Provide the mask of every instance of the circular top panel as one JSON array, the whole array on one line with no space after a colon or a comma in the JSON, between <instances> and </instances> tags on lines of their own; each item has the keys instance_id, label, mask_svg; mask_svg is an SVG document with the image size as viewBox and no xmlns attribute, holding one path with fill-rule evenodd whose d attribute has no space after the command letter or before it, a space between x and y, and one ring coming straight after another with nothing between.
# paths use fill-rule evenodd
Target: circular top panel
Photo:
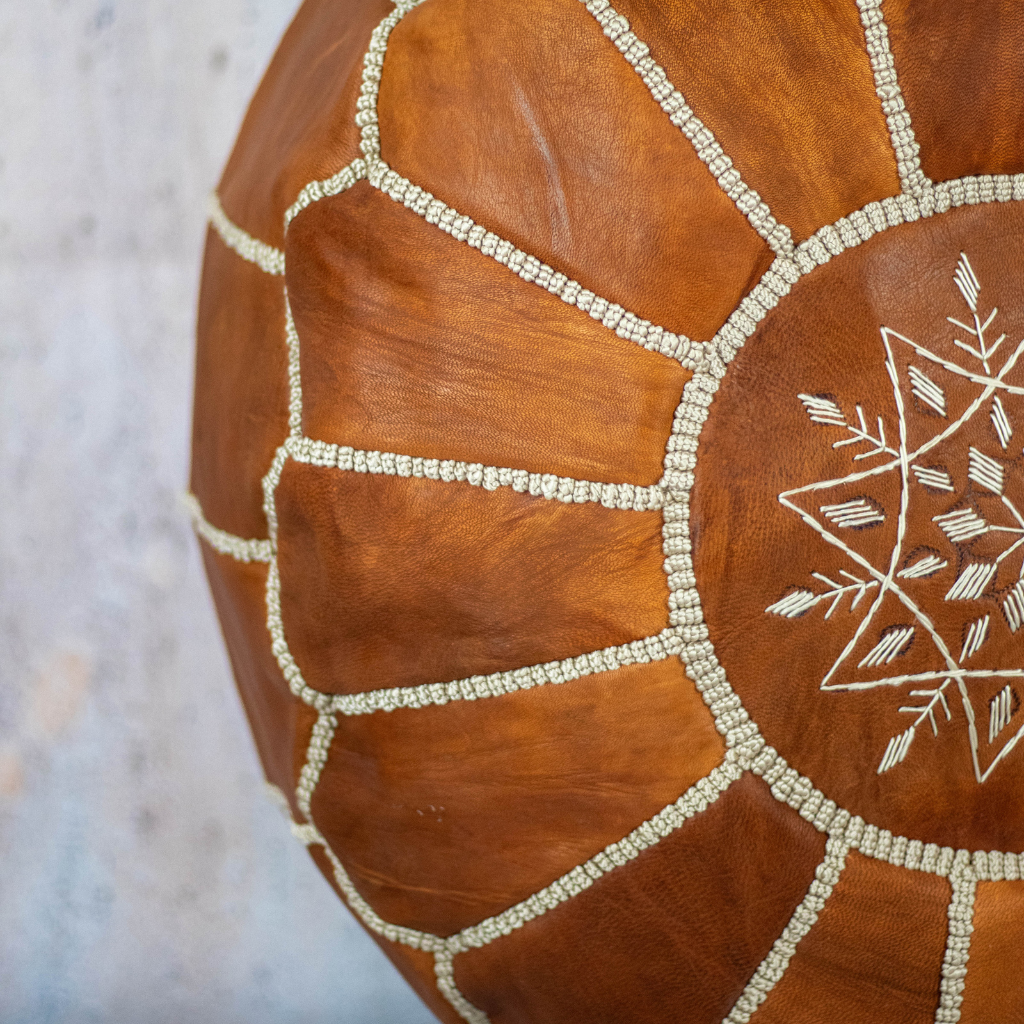
<instances>
[{"instance_id":1,"label":"circular top panel","mask_svg":"<svg viewBox=\"0 0 1024 1024\"><path fill-rule=\"evenodd\" d=\"M727 370L701 436L692 506L695 574L711 640L730 682L768 743L839 805L896 834L954 847L1012 849L1024 843L1024 807L1018 798L1024 760L1024 517L1024 292L1021 212L1015 203L964 208L886 231L803 277L761 324Z\"/></svg>"}]
</instances>

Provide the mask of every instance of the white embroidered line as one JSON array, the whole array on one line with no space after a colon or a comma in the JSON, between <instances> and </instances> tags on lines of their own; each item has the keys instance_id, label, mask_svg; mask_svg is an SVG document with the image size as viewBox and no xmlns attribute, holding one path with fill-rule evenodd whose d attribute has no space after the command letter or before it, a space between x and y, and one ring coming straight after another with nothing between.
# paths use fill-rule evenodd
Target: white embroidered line
<instances>
[{"instance_id":1,"label":"white embroidered line","mask_svg":"<svg viewBox=\"0 0 1024 1024\"><path fill-rule=\"evenodd\" d=\"M986 615L971 623L964 638L961 654L959 659L961 663L973 656L983 645L987 637L990 620L990 616Z\"/></svg>"},{"instance_id":2,"label":"white embroidered line","mask_svg":"<svg viewBox=\"0 0 1024 1024\"><path fill-rule=\"evenodd\" d=\"M987 532L989 527L986 521L982 518L971 508L966 508L939 515L932 517L932 521L937 523L953 544L962 543Z\"/></svg>"},{"instance_id":3,"label":"white embroidered line","mask_svg":"<svg viewBox=\"0 0 1024 1024\"><path fill-rule=\"evenodd\" d=\"M449 950L435 952L435 972L438 988L462 1018L470 1024L489 1024L489 1017L467 1000L460 991L455 983L454 974L453 958L455 954Z\"/></svg>"},{"instance_id":4,"label":"white embroidered line","mask_svg":"<svg viewBox=\"0 0 1024 1024\"><path fill-rule=\"evenodd\" d=\"M849 847L841 840L829 836L824 859L816 871L807 893L784 930L739 997L722 1024L747 1024L768 994L782 978L800 942L816 922L844 868Z\"/></svg>"},{"instance_id":5,"label":"white embroidered line","mask_svg":"<svg viewBox=\"0 0 1024 1024\"><path fill-rule=\"evenodd\" d=\"M797 396L802 402L812 422L819 424L846 428L848 426L844 415L838 406L833 396L821 395L810 395L801 393Z\"/></svg>"},{"instance_id":6,"label":"white embroidered line","mask_svg":"<svg viewBox=\"0 0 1024 1024\"><path fill-rule=\"evenodd\" d=\"M969 450L969 467L968 478L996 494L1002 495L1004 482L1002 465L971 446Z\"/></svg>"},{"instance_id":7,"label":"white embroidered line","mask_svg":"<svg viewBox=\"0 0 1024 1024\"><path fill-rule=\"evenodd\" d=\"M1008 684L990 701L989 710L990 715L989 736L989 744L993 742L997 736L1009 723L1012 713L1012 687Z\"/></svg>"},{"instance_id":8,"label":"white embroidered line","mask_svg":"<svg viewBox=\"0 0 1024 1024\"><path fill-rule=\"evenodd\" d=\"M914 579L930 577L948 565L947 561L934 554L927 554L914 563L897 573L898 578Z\"/></svg>"},{"instance_id":9,"label":"white embroidered line","mask_svg":"<svg viewBox=\"0 0 1024 1024\"><path fill-rule=\"evenodd\" d=\"M1016 583L1003 602L1003 611L1010 629L1015 634L1024 622L1024 580Z\"/></svg>"},{"instance_id":10,"label":"white embroidered line","mask_svg":"<svg viewBox=\"0 0 1024 1024\"><path fill-rule=\"evenodd\" d=\"M945 469L940 467L923 467L912 464L911 468L920 484L926 487L941 491L954 492L955 490L951 477Z\"/></svg>"},{"instance_id":11,"label":"white embroidered line","mask_svg":"<svg viewBox=\"0 0 1024 1024\"><path fill-rule=\"evenodd\" d=\"M881 509L872 501L863 498L859 498L841 504L821 506L820 510L828 520L840 528L860 528L880 523L885 520L885 516Z\"/></svg>"},{"instance_id":12,"label":"white embroidered line","mask_svg":"<svg viewBox=\"0 0 1024 1024\"><path fill-rule=\"evenodd\" d=\"M969 563L960 573L953 585L945 595L944 599L948 601L957 600L978 600L996 575L997 565L993 563Z\"/></svg>"},{"instance_id":13,"label":"white embroidered line","mask_svg":"<svg viewBox=\"0 0 1024 1024\"><path fill-rule=\"evenodd\" d=\"M913 626L904 626L887 631L876 645L861 661L857 667L874 667L884 664L888 664L905 651L912 639L915 631Z\"/></svg>"},{"instance_id":14,"label":"white embroidered line","mask_svg":"<svg viewBox=\"0 0 1024 1024\"><path fill-rule=\"evenodd\" d=\"M196 533L209 543L212 548L222 554L228 555L239 561L246 562L269 562L273 556L271 540L245 539L214 527L205 519L199 500L193 495L188 493L181 495L182 503L190 515Z\"/></svg>"},{"instance_id":15,"label":"white embroidered line","mask_svg":"<svg viewBox=\"0 0 1024 1024\"><path fill-rule=\"evenodd\" d=\"M663 68L651 57L649 47L636 36L626 18L620 14L605 0L581 0L622 55L635 70L672 123L682 131L719 185L758 233L778 255L790 255L794 249L790 228L777 222L758 193L745 184L737 170L712 133L694 113L678 90L674 87Z\"/></svg>"},{"instance_id":16,"label":"white embroidered line","mask_svg":"<svg viewBox=\"0 0 1024 1024\"><path fill-rule=\"evenodd\" d=\"M445 482L461 482L490 491L505 487L517 492L569 504L594 502L613 509L641 511L661 509L664 493L659 485L647 486L603 483L459 461L417 457L387 452L359 450L305 437L289 439L286 445L291 456L298 462L352 472L422 478Z\"/></svg>"},{"instance_id":17,"label":"white embroidered line","mask_svg":"<svg viewBox=\"0 0 1024 1024\"><path fill-rule=\"evenodd\" d=\"M961 252L960 257L954 275L955 282L965 301L973 313L977 313L977 302L980 292L980 284L969 260L965 253Z\"/></svg>"},{"instance_id":18,"label":"white embroidered line","mask_svg":"<svg viewBox=\"0 0 1024 1024\"><path fill-rule=\"evenodd\" d=\"M893 56L890 49L887 28L881 8L882 0L858 0L865 37L866 47L874 74L876 89L889 130L903 192L918 196L931 185L920 166L919 150L897 78Z\"/></svg>"},{"instance_id":19,"label":"white embroidered line","mask_svg":"<svg viewBox=\"0 0 1024 1024\"><path fill-rule=\"evenodd\" d=\"M1003 450L1007 449L1013 433L1012 427L1004 409L1000 398L996 396L993 401L990 417Z\"/></svg>"},{"instance_id":20,"label":"white embroidered line","mask_svg":"<svg viewBox=\"0 0 1024 1024\"><path fill-rule=\"evenodd\" d=\"M229 220L222 208L217 195L212 193L208 203L208 214L210 222L226 245L247 261L254 263L267 273L275 275L283 275L285 271L285 257L283 252L253 237Z\"/></svg>"},{"instance_id":21,"label":"white embroidered line","mask_svg":"<svg viewBox=\"0 0 1024 1024\"><path fill-rule=\"evenodd\" d=\"M963 988L966 976L973 922L977 881L968 864L963 862L950 876L952 887L952 896L948 909L948 935L943 964L940 988L940 999L935 1018L936 1024L955 1024L960 1020Z\"/></svg>"},{"instance_id":22,"label":"white embroidered line","mask_svg":"<svg viewBox=\"0 0 1024 1024\"><path fill-rule=\"evenodd\" d=\"M329 710L349 716L367 714L379 711L389 712L401 708L415 709L430 706L443 706L453 701L485 699L546 685L559 685L570 681L636 664L644 664L660 661L680 652L683 642L680 630L670 627L660 634L615 647L611 647L575 657L488 675L478 675L451 682L392 688L334 696Z\"/></svg>"},{"instance_id":23,"label":"white embroidered line","mask_svg":"<svg viewBox=\"0 0 1024 1024\"><path fill-rule=\"evenodd\" d=\"M912 384L912 394L942 417L947 416L945 395L942 388L928 377L925 373L911 364L908 368L908 374Z\"/></svg>"}]
</instances>

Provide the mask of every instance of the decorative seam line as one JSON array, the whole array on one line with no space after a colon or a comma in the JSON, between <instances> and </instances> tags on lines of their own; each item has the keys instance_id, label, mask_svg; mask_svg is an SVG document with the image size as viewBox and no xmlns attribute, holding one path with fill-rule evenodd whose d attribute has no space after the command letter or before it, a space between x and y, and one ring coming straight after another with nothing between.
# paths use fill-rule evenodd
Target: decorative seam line
<instances>
[{"instance_id":1,"label":"decorative seam line","mask_svg":"<svg viewBox=\"0 0 1024 1024\"><path fill-rule=\"evenodd\" d=\"M657 352L678 361L687 369L694 369L699 362L702 344L667 330L597 295L535 257L526 253L443 202L399 174L378 158L369 168L368 179L371 185L453 237L497 261L528 283L533 283L587 314L620 337L631 341L649 351Z\"/></svg>"},{"instance_id":2,"label":"decorative seam line","mask_svg":"<svg viewBox=\"0 0 1024 1024\"><path fill-rule=\"evenodd\" d=\"M318 845L323 847L332 867L335 880L349 906L370 930L393 942L432 952L443 951L447 940L441 937L414 929L388 923L377 914L356 889L340 861L315 824L292 824L292 834L307 846Z\"/></svg>"},{"instance_id":3,"label":"decorative seam line","mask_svg":"<svg viewBox=\"0 0 1024 1024\"><path fill-rule=\"evenodd\" d=\"M641 78L653 97L675 126L680 129L693 146L699 158L708 168L718 184L758 233L778 255L789 255L793 249L793 241L789 227L778 223L759 194L744 183L741 176L712 133L695 114L669 79L664 69L651 58L649 47L633 33L628 20L616 11L607 0L581 0L590 14L597 20L606 35Z\"/></svg>"},{"instance_id":4,"label":"decorative seam line","mask_svg":"<svg viewBox=\"0 0 1024 1024\"><path fill-rule=\"evenodd\" d=\"M827 840L825 857L817 869L807 893L784 930L745 988L723 1024L748 1024L755 1012L786 971L799 943L816 922L845 866L848 847L842 840L831 837Z\"/></svg>"},{"instance_id":5,"label":"decorative seam line","mask_svg":"<svg viewBox=\"0 0 1024 1024\"><path fill-rule=\"evenodd\" d=\"M887 27L882 10L882 0L857 0L865 35L866 48L874 75L876 90L889 131L902 187L904 193L919 196L931 185L920 166L919 149L898 81L893 56L890 49Z\"/></svg>"},{"instance_id":6,"label":"decorative seam line","mask_svg":"<svg viewBox=\"0 0 1024 1024\"><path fill-rule=\"evenodd\" d=\"M215 527L207 521L197 498L189 493L181 495L181 500L189 514L197 534L209 543L214 550L243 562L270 562L273 556L272 544L270 540L244 539Z\"/></svg>"},{"instance_id":7,"label":"decorative seam line","mask_svg":"<svg viewBox=\"0 0 1024 1024\"><path fill-rule=\"evenodd\" d=\"M681 827L686 821L707 809L743 774L735 753L728 751L725 761L692 786L679 798L620 840L571 870L549 885L504 912L465 929L446 940L446 948L454 954L481 947L539 917L592 886L596 880L635 859L643 851L655 845Z\"/></svg>"},{"instance_id":8,"label":"decorative seam line","mask_svg":"<svg viewBox=\"0 0 1024 1024\"><path fill-rule=\"evenodd\" d=\"M354 472L429 479L448 483L461 482L490 491L506 486L517 492L569 504L595 502L611 509L641 511L661 509L664 493L659 485L647 486L603 483L451 460L418 457L387 452L359 450L305 437L289 439L286 443L289 453L297 462Z\"/></svg>"},{"instance_id":9,"label":"decorative seam line","mask_svg":"<svg viewBox=\"0 0 1024 1024\"><path fill-rule=\"evenodd\" d=\"M306 185L300 192L294 203L289 207L285 214L285 231L296 215L314 202L342 193L353 186L357 182L366 178L367 170L366 162L361 158L357 158L348 165L331 177L323 180L315 180Z\"/></svg>"},{"instance_id":10,"label":"decorative seam line","mask_svg":"<svg viewBox=\"0 0 1024 1024\"><path fill-rule=\"evenodd\" d=\"M216 194L212 193L208 202L208 213L209 221L225 244L246 260L255 264L267 273L274 275L283 275L285 271L285 257L283 252L253 237L231 221L225 213Z\"/></svg>"},{"instance_id":11,"label":"decorative seam line","mask_svg":"<svg viewBox=\"0 0 1024 1024\"><path fill-rule=\"evenodd\" d=\"M940 1001L935 1018L936 1024L955 1024L960 1020L963 998L962 993L966 977L973 921L977 881L964 857L951 874L952 896L948 909L949 928L940 984Z\"/></svg>"},{"instance_id":12,"label":"decorative seam line","mask_svg":"<svg viewBox=\"0 0 1024 1024\"><path fill-rule=\"evenodd\" d=\"M611 647L575 657L488 675L477 675L452 682L382 689L354 694L334 696L329 706L330 711L352 716L382 711L388 712L401 708L417 709L433 705L442 706L457 700L469 701L504 695L545 685L559 685L570 681L632 665L658 662L680 652L683 643L680 630L669 628L660 634L615 647Z\"/></svg>"}]
</instances>

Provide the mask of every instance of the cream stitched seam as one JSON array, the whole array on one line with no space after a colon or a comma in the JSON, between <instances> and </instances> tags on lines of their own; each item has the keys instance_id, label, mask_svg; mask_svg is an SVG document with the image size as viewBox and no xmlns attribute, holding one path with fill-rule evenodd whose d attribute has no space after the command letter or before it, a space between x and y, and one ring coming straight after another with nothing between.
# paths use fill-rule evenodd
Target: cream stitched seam
<instances>
[{"instance_id":1,"label":"cream stitched seam","mask_svg":"<svg viewBox=\"0 0 1024 1024\"><path fill-rule=\"evenodd\" d=\"M916 142L909 112L906 108L898 80L893 56L890 49L887 27L882 10L882 0L857 0L865 35L865 46L873 71L876 89L890 134L903 193L919 196L931 185L920 166L919 146Z\"/></svg>"},{"instance_id":2,"label":"cream stitched seam","mask_svg":"<svg viewBox=\"0 0 1024 1024\"><path fill-rule=\"evenodd\" d=\"M722 1024L747 1024L755 1012L786 971L799 943L816 922L845 866L848 848L843 841L829 836L824 859L816 871L807 893L784 930L765 959L758 967L754 975Z\"/></svg>"},{"instance_id":3,"label":"cream stitched seam","mask_svg":"<svg viewBox=\"0 0 1024 1024\"><path fill-rule=\"evenodd\" d=\"M271 540L245 539L222 530L209 523L205 517L198 499L190 493L181 495L181 500L191 519L195 532L220 553L230 556L239 561L246 562L269 562L273 556Z\"/></svg>"},{"instance_id":4,"label":"cream stitched seam","mask_svg":"<svg viewBox=\"0 0 1024 1024\"><path fill-rule=\"evenodd\" d=\"M949 922L940 986L940 1000L935 1018L936 1024L955 1024L960 1020L963 998L962 994L966 978L975 903L977 879L964 858L955 866L950 878L952 885L952 895L947 914Z\"/></svg>"},{"instance_id":5,"label":"cream stitched seam","mask_svg":"<svg viewBox=\"0 0 1024 1024\"><path fill-rule=\"evenodd\" d=\"M285 260L284 253L274 247L251 236L227 217L221 206L218 196L214 193L209 197L208 206L209 221L225 244L244 259L257 265L264 271L273 275L283 275L285 271Z\"/></svg>"},{"instance_id":6,"label":"cream stitched seam","mask_svg":"<svg viewBox=\"0 0 1024 1024\"><path fill-rule=\"evenodd\" d=\"M508 934L589 888L599 878L635 859L639 854L673 833L687 821L711 806L744 773L735 754L729 750L724 761L686 791L681 797L619 840L526 899L503 912L465 929L446 940L446 947L453 955L486 945L498 938Z\"/></svg>"},{"instance_id":7,"label":"cream stitched seam","mask_svg":"<svg viewBox=\"0 0 1024 1024\"><path fill-rule=\"evenodd\" d=\"M371 185L435 226L506 267L523 280L534 284L584 312L620 337L633 342L643 348L672 358L688 369L693 369L699 361L702 344L667 330L582 287L579 283L525 252L443 202L391 169L378 157L370 166L368 178Z\"/></svg>"},{"instance_id":8,"label":"cream stitched seam","mask_svg":"<svg viewBox=\"0 0 1024 1024\"><path fill-rule=\"evenodd\" d=\"M651 58L649 47L634 34L627 19L616 11L607 0L581 0L615 46L640 77L657 103L692 144L701 161L706 165L718 184L758 233L778 255L789 255L794 248L790 229L777 221L759 194L747 185L713 134L695 114L669 79L664 69Z\"/></svg>"},{"instance_id":9,"label":"cream stitched seam","mask_svg":"<svg viewBox=\"0 0 1024 1024\"><path fill-rule=\"evenodd\" d=\"M379 711L389 712L401 708L415 709L430 706L443 706L457 700L474 700L500 696L547 685L555 685L637 664L658 662L680 652L683 642L680 631L670 627L660 634L615 647L606 648L575 657L488 675L477 675L451 682L389 688L333 697L329 710L349 716L367 714Z\"/></svg>"},{"instance_id":10,"label":"cream stitched seam","mask_svg":"<svg viewBox=\"0 0 1024 1024\"><path fill-rule=\"evenodd\" d=\"M342 193L367 176L367 163L361 158L356 158L348 165L334 175L324 180L315 180L307 184L300 192L294 203L286 210L284 222L286 231L296 215L314 202Z\"/></svg>"},{"instance_id":11,"label":"cream stitched seam","mask_svg":"<svg viewBox=\"0 0 1024 1024\"><path fill-rule=\"evenodd\" d=\"M599 503L610 509L641 511L656 510L662 507L663 493L659 484L649 486L604 483L446 459L424 458L389 452L359 450L302 436L285 442L291 457L300 463L352 472L428 479L448 483L464 483L490 491L508 487L516 492L568 504Z\"/></svg>"}]
</instances>

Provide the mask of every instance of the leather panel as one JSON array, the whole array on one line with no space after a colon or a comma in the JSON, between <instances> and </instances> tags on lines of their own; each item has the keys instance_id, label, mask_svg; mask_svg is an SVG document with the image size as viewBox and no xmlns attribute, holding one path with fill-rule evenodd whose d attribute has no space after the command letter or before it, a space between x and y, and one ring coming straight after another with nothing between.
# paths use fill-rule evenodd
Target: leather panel
<instances>
[{"instance_id":1,"label":"leather panel","mask_svg":"<svg viewBox=\"0 0 1024 1024\"><path fill-rule=\"evenodd\" d=\"M673 801L723 760L724 747L707 708L676 657L493 698L340 718L331 751L313 799L313 816L364 897L385 920L447 936L517 903L625 835Z\"/></svg>"},{"instance_id":2,"label":"leather panel","mask_svg":"<svg viewBox=\"0 0 1024 1024\"><path fill-rule=\"evenodd\" d=\"M582 312L451 237L362 181L344 194L315 204L293 223L287 251L289 296L301 343L305 431L311 437L357 448L479 463L599 481L649 485L658 481L673 414L689 374L675 361L620 338Z\"/></svg>"},{"instance_id":3,"label":"leather panel","mask_svg":"<svg viewBox=\"0 0 1024 1024\"><path fill-rule=\"evenodd\" d=\"M936 182L968 175L1024 173L1024 114L1021 102L1021 83L1024 79L1024 9L1012 0L981 0L962 6L906 0L886 0L884 7L897 71L920 151L922 170Z\"/></svg>"},{"instance_id":4,"label":"leather panel","mask_svg":"<svg viewBox=\"0 0 1024 1024\"><path fill-rule=\"evenodd\" d=\"M206 517L214 526L245 538L267 538L261 483L276 450L287 434L287 370L283 286L281 278L270 276L229 249L211 227L207 234L202 283L199 300L192 447L191 491L200 499Z\"/></svg>"},{"instance_id":5,"label":"leather panel","mask_svg":"<svg viewBox=\"0 0 1024 1024\"><path fill-rule=\"evenodd\" d=\"M369 475L288 463L278 491L279 557L285 635L308 684L319 690L350 693L379 688L448 681L561 659L656 634L667 626L667 587L661 565L661 513L609 510L596 503L568 505L502 489L491 492L465 484Z\"/></svg>"},{"instance_id":6,"label":"leather panel","mask_svg":"<svg viewBox=\"0 0 1024 1024\"><path fill-rule=\"evenodd\" d=\"M857 4L817 0L780 4L719 0L665 4L656 0L621 0L617 5L700 119L710 128L749 186L759 192L779 221L789 226L796 242L868 203L901 192L895 158L875 87Z\"/></svg>"},{"instance_id":7,"label":"leather panel","mask_svg":"<svg viewBox=\"0 0 1024 1024\"><path fill-rule=\"evenodd\" d=\"M330 177L360 155L360 133L355 124L356 102L361 87L362 63L373 30L394 7L386 0L305 0L284 38L254 97L219 186L221 202L230 219L260 240L281 248L284 242L284 213L307 183Z\"/></svg>"},{"instance_id":8,"label":"leather panel","mask_svg":"<svg viewBox=\"0 0 1024 1024\"><path fill-rule=\"evenodd\" d=\"M672 125L640 79L577 0L534 0L530 4L435 0L411 12L394 30L384 70L380 98L381 151L389 165L463 213L604 297L668 329L699 339L710 338L771 260L772 253L722 191L681 132Z\"/></svg>"},{"instance_id":9,"label":"leather panel","mask_svg":"<svg viewBox=\"0 0 1024 1024\"><path fill-rule=\"evenodd\" d=\"M461 991L496 1024L675 1024L720 1024L803 897L824 852L824 838L794 812L775 801L762 781L747 774L706 810L633 861L597 880L591 888L503 938L455 957L455 977Z\"/></svg>"},{"instance_id":10,"label":"leather panel","mask_svg":"<svg viewBox=\"0 0 1024 1024\"><path fill-rule=\"evenodd\" d=\"M877 1024L882 1021L904 1024L933 1024L940 996L940 975L947 934L947 909L952 889L945 878L893 866L851 851L845 869L817 921L798 946L786 972L755 1016L759 1024L818 1024L830 1020L846 1024Z\"/></svg>"}]
</instances>

